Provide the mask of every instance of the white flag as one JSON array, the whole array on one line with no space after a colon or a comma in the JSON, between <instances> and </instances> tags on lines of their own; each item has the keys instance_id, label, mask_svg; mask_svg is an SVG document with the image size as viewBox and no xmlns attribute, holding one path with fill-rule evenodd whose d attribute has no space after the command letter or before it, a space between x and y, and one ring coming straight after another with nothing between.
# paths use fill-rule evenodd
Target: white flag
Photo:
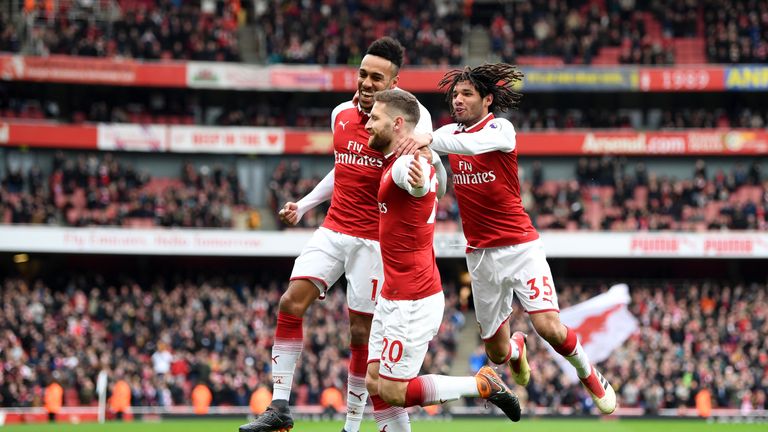
<instances>
[{"instance_id":1,"label":"white flag","mask_svg":"<svg viewBox=\"0 0 768 432\"><path fill-rule=\"evenodd\" d=\"M618 284L613 286L606 292L574 306L561 310L560 316L562 323L569 327L577 333L583 347L591 362L595 364L608 358L611 353L617 348L638 329L638 320L628 311L627 306L630 302L629 287L625 284ZM546 344L558 364L570 380L574 382L578 380L575 369L570 363Z\"/></svg>"}]
</instances>

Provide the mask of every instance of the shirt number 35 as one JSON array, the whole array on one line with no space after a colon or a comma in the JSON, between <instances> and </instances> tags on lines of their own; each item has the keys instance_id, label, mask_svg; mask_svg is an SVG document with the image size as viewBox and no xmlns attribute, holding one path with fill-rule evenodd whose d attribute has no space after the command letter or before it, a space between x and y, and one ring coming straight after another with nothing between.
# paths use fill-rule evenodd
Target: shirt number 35
<instances>
[{"instance_id":1,"label":"shirt number 35","mask_svg":"<svg viewBox=\"0 0 768 432\"><path fill-rule=\"evenodd\" d=\"M531 279L526 282L531 292L528 299L533 300L537 299L541 295L543 300L550 301L553 293L553 288L550 282L550 278L547 276L543 276L541 279L541 285L539 286L536 285L536 278Z\"/></svg>"}]
</instances>

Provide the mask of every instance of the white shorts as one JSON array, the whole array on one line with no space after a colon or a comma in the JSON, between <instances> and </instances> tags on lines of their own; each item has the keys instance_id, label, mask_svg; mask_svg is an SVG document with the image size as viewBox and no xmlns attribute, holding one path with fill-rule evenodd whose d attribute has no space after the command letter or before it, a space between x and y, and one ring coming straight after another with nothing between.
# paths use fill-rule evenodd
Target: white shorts
<instances>
[{"instance_id":1,"label":"white shorts","mask_svg":"<svg viewBox=\"0 0 768 432\"><path fill-rule=\"evenodd\" d=\"M345 273L347 281L347 301L350 312L372 316L384 277L379 242L343 234L321 227L314 234L295 261L290 280L307 279L313 282L321 292L321 298L324 298L326 291Z\"/></svg>"},{"instance_id":2,"label":"white shorts","mask_svg":"<svg viewBox=\"0 0 768 432\"><path fill-rule=\"evenodd\" d=\"M478 249L468 253L466 258L471 277L474 305L482 339L487 340L494 336L511 314L513 309L513 301L515 294L526 312L532 314L552 311L560 312L554 283L541 240L536 240L512 246L494 248Z\"/></svg>"},{"instance_id":3,"label":"white shorts","mask_svg":"<svg viewBox=\"0 0 768 432\"><path fill-rule=\"evenodd\" d=\"M369 352L368 363L380 362L379 373L381 378L396 381L408 381L418 375L427 352L429 343L437 334L442 321L445 303L443 291L419 300L388 300L384 298L379 299L373 319L368 346Z\"/></svg>"}]
</instances>

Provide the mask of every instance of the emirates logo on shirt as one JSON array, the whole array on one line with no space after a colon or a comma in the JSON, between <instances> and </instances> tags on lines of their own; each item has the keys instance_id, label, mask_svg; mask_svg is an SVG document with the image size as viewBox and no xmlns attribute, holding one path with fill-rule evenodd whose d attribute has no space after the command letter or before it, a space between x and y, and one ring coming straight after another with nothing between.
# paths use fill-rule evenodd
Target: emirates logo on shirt
<instances>
[{"instance_id":1,"label":"emirates logo on shirt","mask_svg":"<svg viewBox=\"0 0 768 432\"><path fill-rule=\"evenodd\" d=\"M383 159L374 157L367 155L363 155L352 153L341 153L335 150L334 149L335 164L349 164L354 165L369 166L379 168L383 168Z\"/></svg>"},{"instance_id":2,"label":"emirates logo on shirt","mask_svg":"<svg viewBox=\"0 0 768 432\"><path fill-rule=\"evenodd\" d=\"M458 161L458 173L453 174L453 181L455 185L466 185L490 183L496 180L496 176L493 170L485 172L475 172L471 163L466 161Z\"/></svg>"}]
</instances>

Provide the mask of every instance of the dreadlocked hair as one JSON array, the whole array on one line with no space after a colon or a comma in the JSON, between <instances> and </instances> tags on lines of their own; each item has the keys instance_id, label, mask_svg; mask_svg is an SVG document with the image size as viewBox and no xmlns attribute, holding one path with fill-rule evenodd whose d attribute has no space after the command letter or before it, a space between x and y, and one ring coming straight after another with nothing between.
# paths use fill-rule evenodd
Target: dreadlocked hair
<instances>
[{"instance_id":1,"label":"dreadlocked hair","mask_svg":"<svg viewBox=\"0 0 768 432\"><path fill-rule=\"evenodd\" d=\"M511 108L514 109L522 98L522 94L513 90L513 86L522 81L524 75L516 66L504 63L496 63L478 66L474 68L467 66L462 70L456 69L446 73L438 85L446 94L446 100L451 108L451 112L453 115L452 99L455 86L460 82L465 81L471 84L483 98L489 94L493 94L493 100L489 108L490 112L500 111L505 112Z\"/></svg>"}]
</instances>

